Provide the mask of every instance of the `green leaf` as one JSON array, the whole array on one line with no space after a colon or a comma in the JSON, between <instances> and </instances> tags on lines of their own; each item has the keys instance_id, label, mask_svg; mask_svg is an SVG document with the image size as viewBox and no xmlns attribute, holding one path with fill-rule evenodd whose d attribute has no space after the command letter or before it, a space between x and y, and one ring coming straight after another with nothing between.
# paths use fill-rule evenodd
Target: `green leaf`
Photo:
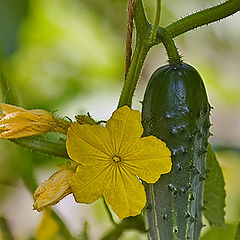
<instances>
[{"instance_id":1,"label":"green leaf","mask_svg":"<svg viewBox=\"0 0 240 240\"><path fill-rule=\"evenodd\" d=\"M231 224L227 224L222 227L214 226L209 229L201 238L201 240L233 240L234 238L235 233L236 229L236 226Z\"/></svg>"},{"instance_id":2,"label":"green leaf","mask_svg":"<svg viewBox=\"0 0 240 240\"><path fill-rule=\"evenodd\" d=\"M235 235L235 240L240 240L240 221L237 228L236 237Z\"/></svg>"},{"instance_id":3,"label":"green leaf","mask_svg":"<svg viewBox=\"0 0 240 240\"><path fill-rule=\"evenodd\" d=\"M204 187L204 215L208 221L210 225L216 225L220 226L224 225L224 220L225 210L224 212L225 204L225 199L226 195L224 187L225 187L225 184L221 168L220 167L215 154L210 144L209 143L208 148L206 163L206 179Z\"/></svg>"}]
</instances>

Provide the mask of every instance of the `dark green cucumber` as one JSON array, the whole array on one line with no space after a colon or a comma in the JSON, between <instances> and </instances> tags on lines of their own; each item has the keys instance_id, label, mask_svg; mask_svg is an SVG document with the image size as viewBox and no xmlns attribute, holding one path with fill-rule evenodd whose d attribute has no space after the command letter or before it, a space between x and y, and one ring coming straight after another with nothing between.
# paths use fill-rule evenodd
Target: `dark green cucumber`
<instances>
[{"instance_id":1,"label":"dark green cucumber","mask_svg":"<svg viewBox=\"0 0 240 240\"><path fill-rule=\"evenodd\" d=\"M199 240L202 226L201 222L203 205L203 188L205 176L205 161L208 143L210 122L209 123L210 107L202 79L198 72L191 66L183 62L180 66L174 66L166 65L159 68L154 72L149 82L144 96L142 113L144 130L144 136L153 135L166 142L171 151L173 164L172 171L168 174L162 175L157 183L153 184L145 184L147 195L146 216L149 233L149 239L158 240Z\"/></svg>"}]
</instances>

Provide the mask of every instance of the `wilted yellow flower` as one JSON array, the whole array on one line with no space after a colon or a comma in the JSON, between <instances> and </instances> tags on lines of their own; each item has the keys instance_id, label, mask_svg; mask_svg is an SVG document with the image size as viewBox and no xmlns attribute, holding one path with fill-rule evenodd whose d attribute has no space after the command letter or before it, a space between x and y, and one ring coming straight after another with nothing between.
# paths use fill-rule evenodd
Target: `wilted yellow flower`
<instances>
[{"instance_id":1,"label":"wilted yellow flower","mask_svg":"<svg viewBox=\"0 0 240 240\"><path fill-rule=\"evenodd\" d=\"M50 131L54 131L66 134L67 130L70 125L68 121L63 120L54 118L52 114L44 110L37 109L33 110L26 110L20 107L2 103L0 103L0 107L2 111L2 114L0 114L0 137L5 138L19 138L33 135L42 134L46 133Z\"/></svg>"},{"instance_id":2,"label":"wilted yellow flower","mask_svg":"<svg viewBox=\"0 0 240 240\"><path fill-rule=\"evenodd\" d=\"M69 180L74 173L73 169L63 168L55 173L47 180L40 185L36 190L33 196L33 197L35 201L33 206L34 210L41 211L46 207L49 206L53 205L60 201L63 198L72 192L70 187Z\"/></svg>"},{"instance_id":3,"label":"wilted yellow flower","mask_svg":"<svg viewBox=\"0 0 240 240\"><path fill-rule=\"evenodd\" d=\"M141 137L143 133L143 128L141 122L141 115L139 111L133 110L126 106L114 111L112 116L107 122L106 127L98 125L91 125L85 124L81 125L77 122L72 124L68 131L67 142L67 150L70 158L80 164L77 168L76 172L70 179L70 184L76 201L82 203L91 203L103 196L105 200L119 217L121 219L131 216L139 215L146 203L146 196L144 188L139 178L148 183L154 183L159 179L160 175L170 172L172 163L171 164L170 152L165 143L153 136Z\"/></svg>"}]
</instances>

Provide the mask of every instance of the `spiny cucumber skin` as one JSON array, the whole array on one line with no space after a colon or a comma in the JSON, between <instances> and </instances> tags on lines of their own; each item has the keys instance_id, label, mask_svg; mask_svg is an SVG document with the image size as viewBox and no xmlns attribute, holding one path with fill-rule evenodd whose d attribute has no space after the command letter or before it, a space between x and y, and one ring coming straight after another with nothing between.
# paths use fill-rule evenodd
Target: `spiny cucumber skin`
<instances>
[{"instance_id":1,"label":"spiny cucumber skin","mask_svg":"<svg viewBox=\"0 0 240 240\"><path fill-rule=\"evenodd\" d=\"M162 175L157 183L152 185L146 184L147 201L146 211L148 222L149 238L155 240L199 240L202 226L201 220L203 205L203 187L205 176L205 161L209 135L210 122L209 121L210 109L204 85L200 75L194 68L184 62L180 67L174 68L168 65L161 67L155 71L150 80L145 93L142 112L144 131L144 136L153 135L166 142L172 153L172 171L168 174Z\"/></svg>"}]
</instances>

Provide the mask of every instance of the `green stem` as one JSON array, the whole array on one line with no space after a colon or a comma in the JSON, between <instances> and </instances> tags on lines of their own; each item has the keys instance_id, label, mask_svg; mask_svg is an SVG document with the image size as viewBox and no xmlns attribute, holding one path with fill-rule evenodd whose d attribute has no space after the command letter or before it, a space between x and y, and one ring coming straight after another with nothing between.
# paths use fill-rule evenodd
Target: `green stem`
<instances>
[{"instance_id":1,"label":"green stem","mask_svg":"<svg viewBox=\"0 0 240 240\"><path fill-rule=\"evenodd\" d=\"M157 7L155 20L152 33L152 39L151 37L152 42L154 42L157 34L159 24L160 24L161 7L161 0L157 0Z\"/></svg>"},{"instance_id":2,"label":"green stem","mask_svg":"<svg viewBox=\"0 0 240 240\"><path fill-rule=\"evenodd\" d=\"M134 93L142 68L144 62L148 52L152 44L151 38L152 32L152 26L148 23L142 2L142 0L136 0L135 5L134 19L136 28L136 39L137 39L135 48L130 67L125 81L123 89L121 93L118 105L118 109L119 108L125 105L131 106Z\"/></svg>"},{"instance_id":3,"label":"green stem","mask_svg":"<svg viewBox=\"0 0 240 240\"><path fill-rule=\"evenodd\" d=\"M185 17L167 26L166 29L170 34L172 38L173 38L191 30L201 26L206 25L213 22L218 21L231 15L239 11L240 9L240 1L238 0L230 0L215 6L198 12Z\"/></svg>"},{"instance_id":4,"label":"green stem","mask_svg":"<svg viewBox=\"0 0 240 240\"><path fill-rule=\"evenodd\" d=\"M175 66L176 66L180 65L182 61L181 59L181 55L180 55L176 46L173 40L170 36L169 34L164 28L160 27L159 26L158 37L162 39L161 40L167 52L167 53L169 60L168 60L170 65Z\"/></svg>"},{"instance_id":5,"label":"green stem","mask_svg":"<svg viewBox=\"0 0 240 240\"><path fill-rule=\"evenodd\" d=\"M32 150L38 152L42 153L47 154L58 157L66 158L68 159L69 157L67 153L65 140L55 140L55 141L47 139L42 136L36 136L38 135L34 136L15 139L11 139L11 141L19 145Z\"/></svg>"},{"instance_id":6,"label":"green stem","mask_svg":"<svg viewBox=\"0 0 240 240\"><path fill-rule=\"evenodd\" d=\"M56 220L60 227L60 234L63 238L64 239L72 240L76 240L69 231L67 227L60 217L55 211L51 209L51 213L52 217Z\"/></svg>"},{"instance_id":7,"label":"green stem","mask_svg":"<svg viewBox=\"0 0 240 240\"><path fill-rule=\"evenodd\" d=\"M143 42L142 44L139 40L136 45L136 48L134 52L131 64L121 95L119 101L118 108L123 107L121 106L127 105L131 108L132 101L132 97L133 97L139 76L142 69L143 64L147 55L147 53L149 50L149 46L148 46Z\"/></svg>"}]
</instances>

